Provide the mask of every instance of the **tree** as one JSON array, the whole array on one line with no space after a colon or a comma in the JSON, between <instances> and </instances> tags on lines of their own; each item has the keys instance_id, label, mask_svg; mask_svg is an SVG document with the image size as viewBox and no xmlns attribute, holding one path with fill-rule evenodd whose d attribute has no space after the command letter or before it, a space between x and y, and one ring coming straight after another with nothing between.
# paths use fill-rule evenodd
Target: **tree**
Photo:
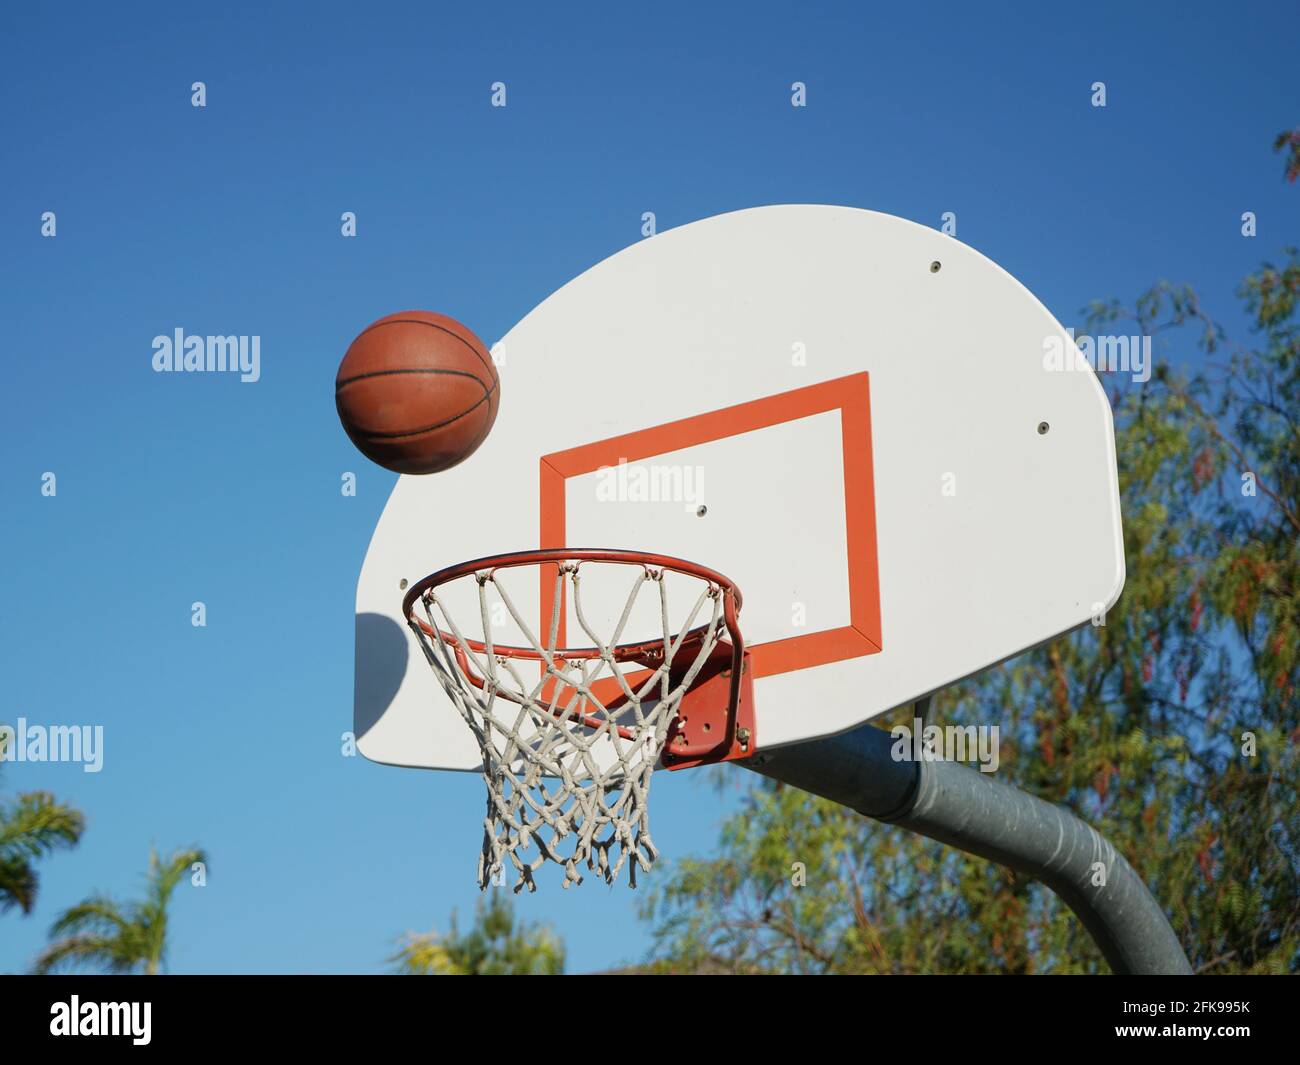
<instances>
[{"instance_id":1,"label":"tree","mask_svg":"<svg viewBox=\"0 0 1300 1065\"><path fill-rule=\"evenodd\" d=\"M163 860L151 849L145 897L143 901L121 904L105 896L94 896L65 911L54 924L50 934L54 942L41 953L34 966L34 972L42 974L77 965L92 965L112 973L142 972L155 975L164 967L168 944L168 909L175 889L195 863L207 863L205 852L196 848L177 850Z\"/></svg>"},{"instance_id":2,"label":"tree","mask_svg":"<svg viewBox=\"0 0 1300 1065\"><path fill-rule=\"evenodd\" d=\"M511 904L503 894L493 891L486 900L478 900L473 927L463 935L458 931L455 915L451 919L449 932L444 936L436 933L408 934L389 961L397 963L397 972L409 975L558 975L563 973L565 958L564 945L549 927L517 922Z\"/></svg>"},{"instance_id":3,"label":"tree","mask_svg":"<svg viewBox=\"0 0 1300 1065\"><path fill-rule=\"evenodd\" d=\"M21 794L13 801L0 801L0 913L17 906L26 915L34 908L39 886L39 876L34 863L55 850L75 846L83 833L85 825L83 814L74 808L57 802L51 794L42 791ZM6 756L8 744L12 741L12 731L7 728L0 730L0 761Z\"/></svg>"},{"instance_id":4,"label":"tree","mask_svg":"<svg viewBox=\"0 0 1300 1065\"><path fill-rule=\"evenodd\" d=\"M19 795L16 800L0 802L0 913L17 905L25 914L32 911L38 891L40 879L34 862L57 849L73 847L84 832L84 817L78 810L57 802L50 793L32 792Z\"/></svg>"}]
</instances>

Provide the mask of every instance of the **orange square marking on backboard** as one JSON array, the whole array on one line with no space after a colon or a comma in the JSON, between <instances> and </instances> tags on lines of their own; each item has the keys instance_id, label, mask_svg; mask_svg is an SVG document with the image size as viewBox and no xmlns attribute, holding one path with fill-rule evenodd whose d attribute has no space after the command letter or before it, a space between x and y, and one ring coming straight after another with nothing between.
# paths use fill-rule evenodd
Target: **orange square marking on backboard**
<instances>
[{"instance_id":1,"label":"orange square marking on backboard","mask_svg":"<svg viewBox=\"0 0 1300 1065\"><path fill-rule=\"evenodd\" d=\"M540 461L540 548L566 547L565 480L623 462L633 462L827 412L839 410L841 419L850 625L750 646L751 662L757 678L878 653L882 647L868 373L863 372L543 456ZM546 631L554 608L554 575L548 565L541 574L541 631ZM558 646L564 646L564 619L561 611Z\"/></svg>"}]
</instances>

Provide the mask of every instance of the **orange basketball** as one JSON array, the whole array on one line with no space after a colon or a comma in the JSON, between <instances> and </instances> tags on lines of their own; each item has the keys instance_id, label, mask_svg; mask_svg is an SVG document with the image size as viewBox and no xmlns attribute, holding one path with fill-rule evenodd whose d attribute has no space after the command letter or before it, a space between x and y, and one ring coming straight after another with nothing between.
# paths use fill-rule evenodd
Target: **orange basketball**
<instances>
[{"instance_id":1,"label":"orange basketball","mask_svg":"<svg viewBox=\"0 0 1300 1065\"><path fill-rule=\"evenodd\" d=\"M386 316L368 326L350 345L340 365L336 380L336 407L346 433L359 450L377 464L399 473L426 474L447 470L472 455L492 428L498 409L500 390L498 375L485 345L473 332L455 320L433 312L409 311Z\"/></svg>"}]
</instances>

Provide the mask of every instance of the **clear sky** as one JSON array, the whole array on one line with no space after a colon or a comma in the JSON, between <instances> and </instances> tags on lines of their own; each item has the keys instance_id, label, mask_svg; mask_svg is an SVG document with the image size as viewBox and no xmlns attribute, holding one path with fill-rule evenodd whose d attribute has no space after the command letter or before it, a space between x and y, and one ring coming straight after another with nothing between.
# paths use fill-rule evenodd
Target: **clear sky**
<instances>
[{"instance_id":1,"label":"clear sky","mask_svg":"<svg viewBox=\"0 0 1300 1065\"><path fill-rule=\"evenodd\" d=\"M170 966L174 972L379 971L399 934L472 909L482 798L477 778L395 770L339 756L352 717L352 595L367 540L395 478L354 453L333 412L332 377L350 338L374 317L411 306L451 312L492 343L554 288L639 237L642 212L654 211L661 230L720 212L780 201L871 207L933 226L955 211L959 236L1019 277L1068 326L1091 298L1132 295L1159 278L1191 282L1229 326L1240 323L1232 294L1241 276L1299 236L1300 195L1285 185L1271 138L1300 121L1294 58L1300 15L1295 3L1019 5L375 3L357 4L6 5L0 16L0 320L4 327L3 503L0 721L104 725L105 765L96 775L69 765L4 765L0 792L46 788L86 811L89 826L78 848L44 862L37 913L0 915L0 972L25 969L59 910L95 890L126 896L138 889L150 846L204 845L212 856L209 886L179 893ZM554 922L578 971L640 959L648 943L632 890L589 881L577 890L544 890L522 902L525 915ZM262 336L260 382L151 372L152 337L175 330ZM667 856L706 852L736 792L676 773L656 787L655 840ZM339 236L341 212L357 212L359 237ZM342 471L359 473L357 497L339 495ZM1242 212L1258 213L1259 237L1241 237ZM1106 82L1108 107L1090 107L1092 82ZM789 106L794 81L807 83L808 107ZM490 107L490 85L507 84L508 107ZM192 82L207 84L207 107L190 106ZM207 627L191 626L192 602L207 604ZM57 473L57 497L41 496L43 472ZM57 237L40 235L45 211L57 214Z\"/></svg>"}]
</instances>

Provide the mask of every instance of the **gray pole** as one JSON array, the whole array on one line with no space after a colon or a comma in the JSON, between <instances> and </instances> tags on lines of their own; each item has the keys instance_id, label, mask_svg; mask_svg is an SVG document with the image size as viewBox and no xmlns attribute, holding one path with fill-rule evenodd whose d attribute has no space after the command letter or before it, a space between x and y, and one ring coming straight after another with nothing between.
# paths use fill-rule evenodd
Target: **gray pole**
<instances>
[{"instance_id":1,"label":"gray pole","mask_svg":"<svg viewBox=\"0 0 1300 1065\"><path fill-rule=\"evenodd\" d=\"M890 734L872 726L864 726L843 735L764 752L741 764L759 773L849 807L872 818L900 826L1036 878L1053 890L1079 917L1116 974L1191 974L1191 967L1165 915L1127 860L1098 832L1066 810L1029 795L962 764L939 761L899 761L892 758ZM1094 887L1098 862L1105 869L1105 886Z\"/></svg>"}]
</instances>

